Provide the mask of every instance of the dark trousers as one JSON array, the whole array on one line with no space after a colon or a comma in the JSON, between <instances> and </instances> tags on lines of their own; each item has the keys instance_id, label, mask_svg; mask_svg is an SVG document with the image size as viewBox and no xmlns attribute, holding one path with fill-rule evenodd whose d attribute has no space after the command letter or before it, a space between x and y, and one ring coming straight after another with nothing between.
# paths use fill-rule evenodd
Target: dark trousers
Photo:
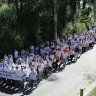
<instances>
[{"instance_id":1,"label":"dark trousers","mask_svg":"<svg viewBox=\"0 0 96 96\"><path fill-rule=\"evenodd\" d=\"M33 88L35 83L36 86L37 85L36 82L37 84L36 80L32 80L32 78L29 82L31 87Z\"/></svg>"},{"instance_id":2,"label":"dark trousers","mask_svg":"<svg viewBox=\"0 0 96 96\"><path fill-rule=\"evenodd\" d=\"M74 55L70 55L70 62L72 62L74 57Z\"/></svg>"},{"instance_id":3,"label":"dark trousers","mask_svg":"<svg viewBox=\"0 0 96 96\"><path fill-rule=\"evenodd\" d=\"M86 49L85 47L82 47L82 53L84 53Z\"/></svg>"}]
</instances>

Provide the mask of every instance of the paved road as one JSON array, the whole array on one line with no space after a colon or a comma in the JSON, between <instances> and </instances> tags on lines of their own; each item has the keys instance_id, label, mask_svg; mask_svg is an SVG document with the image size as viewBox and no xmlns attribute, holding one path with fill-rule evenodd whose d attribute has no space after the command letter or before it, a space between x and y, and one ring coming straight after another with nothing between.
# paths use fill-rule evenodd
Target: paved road
<instances>
[{"instance_id":1,"label":"paved road","mask_svg":"<svg viewBox=\"0 0 96 96\"><path fill-rule=\"evenodd\" d=\"M53 96L80 96L79 93L81 92L79 92L82 87L85 91L86 89L89 85L95 81L96 77L95 72L96 74L96 44L92 50L90 50L81 56L75 64L73 64L66 66L65 70L64 70L61 72L52 74L47 80L43 80L35 90L33 92L30 88L26 90L24 90L24 95L25 96ZM10 92L6 94L1 90L1 87L0 90L1 91L0 96L10 96ZM13 94L13 96L19 96L23 94L23 93Z\"/></svg>"}]
</instances>

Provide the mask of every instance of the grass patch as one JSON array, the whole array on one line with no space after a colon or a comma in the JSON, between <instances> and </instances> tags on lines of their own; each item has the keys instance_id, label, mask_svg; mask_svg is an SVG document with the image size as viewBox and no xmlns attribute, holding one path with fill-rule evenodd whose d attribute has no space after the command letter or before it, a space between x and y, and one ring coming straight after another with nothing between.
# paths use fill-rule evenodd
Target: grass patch
<instances>
[{"instance_id":1,"label":"grass patch","mask_svg":"<svg viewBox=\"0 0 96 96\"><path fill-rule=\"evenodd\" d=\"M88 96L96 96L96 86L89 94Z\"/></svg>"}]
</instances>

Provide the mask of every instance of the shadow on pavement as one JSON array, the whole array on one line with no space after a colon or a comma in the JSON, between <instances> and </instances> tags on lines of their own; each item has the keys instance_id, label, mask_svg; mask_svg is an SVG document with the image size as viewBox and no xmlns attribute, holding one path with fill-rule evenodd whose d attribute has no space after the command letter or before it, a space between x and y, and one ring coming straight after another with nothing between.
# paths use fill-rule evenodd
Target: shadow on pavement
<instances>
[{"instance_id":1,"label":"shadow on pavement","mask_svg":"<svg viewBox=\"0 0 96 96\"><path fill-rule=\"evenodd\" d=\"M12 95L18 93L22 92L21 91L21 89L17 87L11 86L10 84L6 83L4 83L4 82L0 80L0 92L3 93Z\"/></svg>"},{"instance_id":2,"label":"shadow on pavement","mask_svg":"<svg viewBox=\"0 0 96 96\"><path fill-rule=\"evenodd\" d=\"M26 86L25 86L23 91L23 95L20 96L29 95L38 87L36 86L32 88L28 85L30 84L26 84Z\"/></svg>"},{"instance_id":3,"label":"shadow on pavement","mask_svg":"<svg viewBox=\"0 0 96 96\"><path fill-rule=\"evenodd\" d=\"M59 76L58 78L55 74L53 74L49 77L48 77L47 81L58 81L59 80Z\"/></svg>"},{"instance_id":4,"label":"shadow on pavement","mask_svg":"<svg viewBox=\"0 0 96 96\"><path fill-rule=\"evenodd\" d=\"M35 90L37 87L34 88L30 87L27 83L24 88L22 86L20 86L20 84L17 86L16 85L12 85L10 82L5 81L0 78L0 91L1 93L9 94L9 95L20 94L20 93L23 93L23 95L21 95L22 96L31 94L33 92L33 90ZM20 96L20 95L19 96Z\"/></svg>"}]
</instances>

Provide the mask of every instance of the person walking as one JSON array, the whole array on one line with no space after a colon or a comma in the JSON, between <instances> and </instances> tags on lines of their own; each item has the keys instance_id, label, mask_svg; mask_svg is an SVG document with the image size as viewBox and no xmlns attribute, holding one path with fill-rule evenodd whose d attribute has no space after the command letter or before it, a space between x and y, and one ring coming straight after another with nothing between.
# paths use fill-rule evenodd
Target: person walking
<instances>
[{"instance_id":1,"label":"person walking","mask_svg":"<svg viewBox=\"0 0 96 96\"><path fill-rule=\"evenodd\" d=\"M33 85L35 84L38 85L36 83L37 79L37 75L38 77L37 72L34 68L31 68L31 73L29 75L29 83L32 88L33 88Z\"/></svg>"}]
</instances>

